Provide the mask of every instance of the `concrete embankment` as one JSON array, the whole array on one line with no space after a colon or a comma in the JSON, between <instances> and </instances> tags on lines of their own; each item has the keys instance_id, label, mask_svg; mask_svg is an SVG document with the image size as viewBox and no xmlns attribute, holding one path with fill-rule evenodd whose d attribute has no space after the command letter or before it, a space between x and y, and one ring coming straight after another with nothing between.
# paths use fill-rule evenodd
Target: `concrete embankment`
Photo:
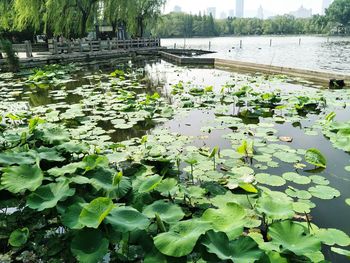
<instances>
[{"instance_id":1,"label":"concrete embankment","mask_svg":"<svg viewBox=\"0 0 350 263\"><path fill-rule=\"evenodd\" d=\"M238 61L221 59L213 58L189 57L185 57L172 54L167 51L160 51L160 53L163 58L179 65L189 65L196 66L194 65L202 66L204 65L220 69L248 73L280 74L294 77L298 77L315 82L320 83L329 83L331 79L344 80L348 87L350 84L350 75L323 71L318 71L303 69L299 69L287 67L283 67Z\"/></svg>"}]
</instances>

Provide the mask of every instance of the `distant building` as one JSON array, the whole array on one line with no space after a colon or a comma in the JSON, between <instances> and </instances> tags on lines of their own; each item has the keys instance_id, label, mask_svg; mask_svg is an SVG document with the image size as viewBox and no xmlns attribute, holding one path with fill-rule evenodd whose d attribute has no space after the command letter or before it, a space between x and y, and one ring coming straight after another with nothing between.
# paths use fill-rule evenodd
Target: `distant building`
<instances>
[{"instance_id":1,"label":"distant building","mask_svg":"<svg viewBox=\"0 0 350 263\"><path fill-rule=\"evenodd\" d=\"M330 5L332 4L333 0L323 0L322 7L322 14L325 14L326 9L329 8Z\"/></svg>"},{"instance_id":2,"label":"distant building","mask_svg":"<svg viewBox=\"0 0 350 263\"><path fill-rule=\"evenodd\" d=\"M236 0L236 17L241 18L245 17L244 16L244 0Z\"/></svg>"},{"instance_id":3,"label":"distant building","mask_svg":"<svg viewBox=\"0 0 350 263\"><path fill-rule=\"evenodd\" d=\"M302 6L299 9L293 12L290 12L290 15L292 15L296 18L308 18L312 16L312 9L307 9Z\"/></svg>"},{"instance_id":4,"label":"distant building","mask_svg":"<svg viewBox=\"0 0 350 263\"><path fill-rule=\"evenodd\" d=\"M181 13L182 11L182 10L181 6L175 5L177 6L174 6L173 12L177 13Z\"/></svg>"},{"instance_id":5,"label":"distant building","mask_svg":"<svg viewBox=\"0 0 350 263\"><path fill-rule=\"evenodd\" d=\"M227 12L221 12L220 17L220 19L226 19L228 17L226 13Z\"/></svg>"},{"instance_id":6,"label":"distant building","mask_svg":"<svg viewBox=\"0 0 350 263\"><path fill-rule=\"evenodd\" d=\"M235 15L235 10L234 9L230 9L228 13L228 17L234 17Z\"/></svg>"},{"instance_id":7,"label":"distant building","mask_svg":"<svg viewBox=\"0 0 350 263\"><path fill-rule=\"evenodd\" d=\"M258 9L257 16L258 19L264 19L264 11L261 5L260 6Z\"/></svg>"},{"instance_id":8,"label":"distant building","mask_svg":"<svg viewBox=\"0 0 350 263\"><path fill-rule=\"evenodd\" d=\"M216 7L211 7L207 8L207 15L209 16L211 14L213 18L216 18Z\"/></svg>"}]
</instances>

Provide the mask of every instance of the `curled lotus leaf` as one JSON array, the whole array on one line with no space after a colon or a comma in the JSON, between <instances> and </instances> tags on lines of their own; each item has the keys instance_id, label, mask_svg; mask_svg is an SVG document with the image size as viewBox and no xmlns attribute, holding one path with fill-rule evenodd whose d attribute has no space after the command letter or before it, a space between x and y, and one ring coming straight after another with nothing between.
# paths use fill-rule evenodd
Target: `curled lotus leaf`
<instances>
[{"instance_id":1,"label":"curled lotus leaf","mask_svg":"<svg viewBox=\"0 0 350 263\"><path fill-rule=\"evenodd\" d=\"M27 243L27 242L29 235L29 229L27 228L23 228L21 229L17 229L13 231L10 235L8 242L11 246L16 247L20 247Z\"/></svg>"},{"instance_id":2,"label":"curled lotus leaf","mask_svg":"<svg viewBox=\"0 0 350 263\"><path fill-rule=\"evenodd\" d=\"M0 187L7 190L12 193L18 193L27 190L34 191L41 185L44 178L42 170L36 165L30 165L24 164L22 165L3 168L3 173L1 177L1 182Z\"/></svg>"},{"instance_id":3,"label":"curled lotus leaf","mask_svg":"<svg viewBox=\"0 0 350 263\"><path fill-rule=\"evenodd\" d=\"M113 209L114 205L111 199L110 198L98 197L90 202L90 203L84 206L79 216L79 223L83 225L84 226L92 228L98 228L98 227L110 212Z\"/></svg>"},{"instance_id":4,"label":"curled lotus leaf","mask_svg":"<svg viewBox=\"0 0 350 263\"><path fill-rule=\"evenodd\" d=\"M79 262L90 263L97 263L101 261L104 256L108 253L108 249L109 243L108 239L103 236L102 232L96 229L86 228L75 232L74 238L72 240L71 244L71 248L72 254L76 257Z\"/></svg>"},{"instance_id":5,"label":"curled lotus leaf","mask_svg":"<svg viewBox=\"0 0 350 263\"><path fill-rule=\"evenodd\" d=\"M321 247L321 243L318 238L304 232L306 231L304 227L291 221L287 220L286 221L278 222L274 223L269 227L268 234L271 238L271 242L279 247L282 252L290 251L297 255L301 256L314 253L320 251Z\"/></svg>"},{"instance_id":6,"label":"curled lotus leaf","mask_svg":"<svg viewBox=\"0 0 350 263\"><path fill-rule=\"evenodd\" d=\"M172 226L168 232L162 233L154 237L154 244L159 251L163 254L168 256L177 257L182 257L187 255L191 253L195 246L200 236L204 234L208 230L212 227L210 223L196 219L181 221Z\"/></svg>"},{"instance_id":7,"label":"curled lotus leaf","mask_svg":"<svg viewBox=\"0 0 350 263\"><path fill-rule=\"evenodd\" d=\"M181 207L175 204L167 202L163 200L160 200L155 202L148 206L147 205L143 211L143 214L150 218L154 218L157 213L161 219L165 222L170 224L171 223L176 222L182 219L185 215L186 214L182 211Z\"/></svg>"},{"instance_id":8,"label":"curled lotus leaf","mask_svg":"<svg viewBox=\"0 0 350 263\"><path fill-rule=\"evenodd\" d=\"M27 200L27 204L31 209L35 209L39 211L42 211L46 209L55 207L59 201L63 201L69 197L75 195L75 189L69 188L69 180L64 180L57 183L53 183L39 187L37 190L29 195Z\"/></svg>"},{"instance_id":9,"label":"curled lotus leaf","mask_svg":"<svg viewBox=\"0 0 350 263\"><path fill-rule=\"evenodd\" d=\"M239 237L238 239L229 241L229 239L225 233L221 232L216 232L210 229L206 234L202 241L202 243L206 248L208 252L214 254L219 258L223 260L229 260L236 263L242 263L255 262L263 255L263 251L259 249L258 244L250 237Z\"/></svg>"},{"instance_id":10,"label":"curled lotus leaf","mask_svg":"<svg viewBox=\"0 0 350 263\"><path fill-rule=\"evenodd\" d=\"M115 207L110 213L107 217L106 219L106 223L108 223L113 226L113 227L116 231L124 233L131 232L137 229L142 230L146 229L150 223L148 218L146 216L139 212L135 209L131 207Z\"/></svg>"},{"instance_id":11,"label":"curled lotus leaf","mask_svg":"<svg viewBox=\"0 0 350 263\"><path fill-rule=\"evenodd\" d=\"M336 253L341 255L345 256L350 259L350 250L347 250L335 247L332 247L331 250Z\"/></svg>"},{"instance_id":12,"label":"curled lotus leaf","mask_svg":"<svg viewBox=\"0 0 350 263\"><path fill-rule=\"evenodd\" d=\"M327 161L325 157L318 149L312 148L313 149L308 149L305 155L305 161L309 163L316 166L317 167L326 168L327 164Z\"/></svg>"}]
</instances>

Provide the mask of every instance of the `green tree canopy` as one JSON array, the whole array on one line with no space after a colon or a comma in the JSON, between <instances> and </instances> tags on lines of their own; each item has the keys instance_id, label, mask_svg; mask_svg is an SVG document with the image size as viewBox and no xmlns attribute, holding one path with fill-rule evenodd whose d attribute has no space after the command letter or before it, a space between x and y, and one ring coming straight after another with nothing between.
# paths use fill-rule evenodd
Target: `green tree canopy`
<instances>
[{"instance_id":1,"label":"green tree canopy","mask_svg":"<svg viewBox=\"0 0 350 263\"><path fill-rule=\"evenodd\" d=\"M326 9L326 14L332 21L340 23L345 26L349 25L350 21L350 1L348 0L335 0L327 10Z\"/></svg>"}]
</instances>

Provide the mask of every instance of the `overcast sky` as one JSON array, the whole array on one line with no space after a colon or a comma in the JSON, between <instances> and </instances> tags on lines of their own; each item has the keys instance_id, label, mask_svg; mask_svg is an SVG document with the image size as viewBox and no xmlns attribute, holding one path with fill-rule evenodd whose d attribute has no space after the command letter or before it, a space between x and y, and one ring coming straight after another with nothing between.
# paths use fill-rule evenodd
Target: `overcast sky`
<instances>
[{"instance_id":1,"label":"overcast sky","mask_svg":"<svg viewBox=\"0 0 350 263\"><path fill-rule=\"evenodd\" d=\"M263 9L266 10L266 13L281 14L289 13L291 11L295 11L302 5L306 8L312 8L314 14L321 13L323 0L245 0L245 16L252 16L256 15L258 7L262 5ZM183 11L188 12L195 13L206 10L207 7L217 7L217 15L219 16L221 12L226 12L227 14L229 9L235 9L235 0L168 0L165 8L165 12L167 13L172 11L175 5L181 6Z\"/></svg>"}]
</instances>

